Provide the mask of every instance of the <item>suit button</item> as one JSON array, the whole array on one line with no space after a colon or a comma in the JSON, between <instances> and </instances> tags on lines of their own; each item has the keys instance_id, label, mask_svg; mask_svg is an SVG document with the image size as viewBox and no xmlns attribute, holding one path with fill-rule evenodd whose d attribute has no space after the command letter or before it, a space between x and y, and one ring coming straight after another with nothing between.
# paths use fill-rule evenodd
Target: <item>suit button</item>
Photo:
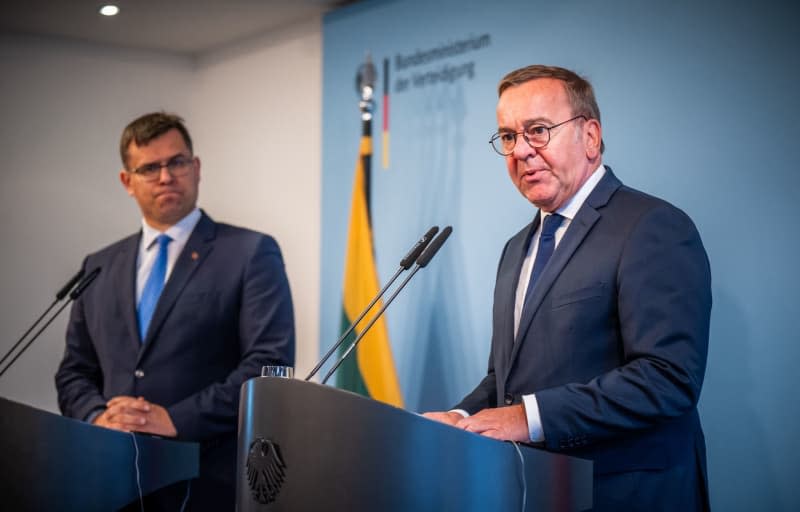
<instances>
[{"instance_id":1,"label":"suit button","mask_svg":"<svg viewBox=\"0 0 800 512\"><path fill-rule=\"evenodd\" d=\"M512 405L513 401L513 396L510 394L508 393L504 395L504 401L505 405Z\"/></svg>"},{"instance_id":2,"label":"suit button","mask_svg":"<svg viewBox=\"0 0 800 512\"><path fill-rule=\"evenodd\" d=\"M135 377L139 378L143 378L145 375L144 371L140 369L136 369L134 373Z\"/></svg>"}]
</instances>

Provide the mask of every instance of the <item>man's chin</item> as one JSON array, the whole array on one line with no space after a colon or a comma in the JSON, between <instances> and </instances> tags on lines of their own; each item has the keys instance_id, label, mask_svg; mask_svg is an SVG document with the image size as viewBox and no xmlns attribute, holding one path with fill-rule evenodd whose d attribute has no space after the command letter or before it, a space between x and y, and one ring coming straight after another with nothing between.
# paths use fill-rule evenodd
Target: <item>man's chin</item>
<instances>
[{"instance_id":1,"label":"man's chin","mask_svg":"<svg viewBox=\"0 0 800 512\"><path fill-rule=\"evenodd\" d=\"M189 213L191 209L186 210L182 208L164 208L159 211L158 218L159 223L166 225L173 225L179 221Z\"/></svg>"},{"instance_id":2,"label":"man's chin","mask_svg":"<svg viewBox=\"0 0 800 512\"><path fill-rule=\"evenodd\" d=\"M547 207L553 203L553 196L549 194L544 194L539 191L533 190L526 190L523 194L526 199L538 208L547 210Z\"/></svg>"}]
</instances>

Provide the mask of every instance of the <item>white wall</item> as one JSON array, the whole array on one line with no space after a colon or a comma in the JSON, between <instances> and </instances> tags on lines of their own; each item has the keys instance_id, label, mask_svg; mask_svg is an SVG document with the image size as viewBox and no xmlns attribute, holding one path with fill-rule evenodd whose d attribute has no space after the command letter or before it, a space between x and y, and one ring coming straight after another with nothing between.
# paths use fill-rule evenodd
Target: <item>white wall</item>
<instances>
[{"instance_id":1,"label":"white wall","mask_svg":"<svg viewBox=\"0 0 800 512\"><path fill-rule=\"evenodd\" d=\"M283 252L294 300L298 346L296 366L297 373L304 376L315 365L318 354L321 163L321 39L319 18L306 23L202 58L194 75L190 107L196 150L202 161L200 204L216 218L269 233L277 239Z\"/></svg>"},{"instance_id":2,"label":"white wall","mask_svg":"<svg viewBox=\"0 0 800 512\"><path fill-rule=\"evenodd\" d=\"M203 166L199 204L216 219L271 233L282 247L295 303L298 374L311 367L318 353L319 252L321 57L319 18L261 40L257 40L195 59L97 46L61 40L46 40L0 34L0 194L0 350L4 354L40 312L53 301L55 291L79 266L85 255L138 229L139 210L118 182L118 141L122 128L137 115L159 109L176 112L185 117ZM0 380L0 395L52 411L57 411L53 377L64 348L65 312Z\"/></svg>"}]
</instances>

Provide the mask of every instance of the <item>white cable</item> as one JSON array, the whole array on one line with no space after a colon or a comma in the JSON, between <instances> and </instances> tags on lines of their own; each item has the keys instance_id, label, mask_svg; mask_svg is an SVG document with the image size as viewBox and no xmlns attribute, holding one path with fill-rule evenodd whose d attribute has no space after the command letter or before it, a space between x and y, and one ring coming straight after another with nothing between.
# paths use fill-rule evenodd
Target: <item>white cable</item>
<instances>
[{"instance_id":1,"label":"white cable","mask_svg":"<svg viewBox=\"0 0 800 512\"><path fill-rule=\"evenodd\" d=\"M180 512L184 512L189 500L190 496L191 484L191 480L187 480L187 488L185 497L181 507Z\"/></svg>"},{"instance_id":2,"label":"white cable","mask_svg":"<svg viewBox=\"0 0 800 512\"><path fill-rule=\"evenodd\" d=\"M141 484L139 462L139 451L138 446L134 432L129 432L133 440L133 444L135 449L135 456L134 465L135 469L137 486L140 508L141 512L144 512L144 507L142 491Z\"/></svg>"},{"instance_id":3,"label":"white cable","mask_svg":"<svg viewBox=\"0 0 800 512\"><path fill-rule=\"evenodd\" d=\"M521 510L525 512L527 504L527 482L525 476L525 461L517 442L511 441L516 450L519 457L520 463L520 477L522 484L522 506Z\"/></svg>"}]
</instances>

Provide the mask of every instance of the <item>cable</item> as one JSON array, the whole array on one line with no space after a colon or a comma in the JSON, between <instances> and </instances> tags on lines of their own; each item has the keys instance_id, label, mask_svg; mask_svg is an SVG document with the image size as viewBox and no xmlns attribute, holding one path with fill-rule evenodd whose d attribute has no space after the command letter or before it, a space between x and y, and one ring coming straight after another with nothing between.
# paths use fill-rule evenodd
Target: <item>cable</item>
<instances>
[{"instance_id":1,"label":"cable","mask_svg":"<svg viewBox=\"0 0 800 512\"><path fill-rule=\"evenodd\" d=\"M520 463L520 477L522 484L522 506L521 510L525 512L527 504L527 482L525 476L525 461L517 442L511 441L516 450L519 457Z\"/></svg>"},{"instance_id":2,"label":"cable","mask_svg":"<svg viewBox=\"0 0 800 512\"><path fill-rule=\"evenodd\" d=\"M143 492L142 492L139 463L139 450L135 435L133 432L129 432L132 438L135 451L135 457L134 462L140 507L140 511L144 512ZM180 509L180 512L184 512L189 501L191 488L191 480L187 480L187 487L185 496Z\"/></svg>"},{"instance_id":3,"label":"cable","mask_svg":"<svg viewBox=\"0 0 800 512\"><path fill-rule=\"evenodd\" d=\"M183 502L181 506L180 512L184 512L189 500L190 496L191 484L191 480L187 480L187 488L185 497Z\"/></svg>"},{"instance_id":4,"label":"cable","mask_svg":"<svg viewBox=\"0 0 800 512\"><path fill-rule=\"evenodd\" d=\"M141 512L144 512L143 494L142 493L140 474L139 461L139 451L138 446L134 432L129 432L133 440L133 444L135 449L135 456L134 463L138 493L140 508Z\"/></svg>"}]
</instances>

